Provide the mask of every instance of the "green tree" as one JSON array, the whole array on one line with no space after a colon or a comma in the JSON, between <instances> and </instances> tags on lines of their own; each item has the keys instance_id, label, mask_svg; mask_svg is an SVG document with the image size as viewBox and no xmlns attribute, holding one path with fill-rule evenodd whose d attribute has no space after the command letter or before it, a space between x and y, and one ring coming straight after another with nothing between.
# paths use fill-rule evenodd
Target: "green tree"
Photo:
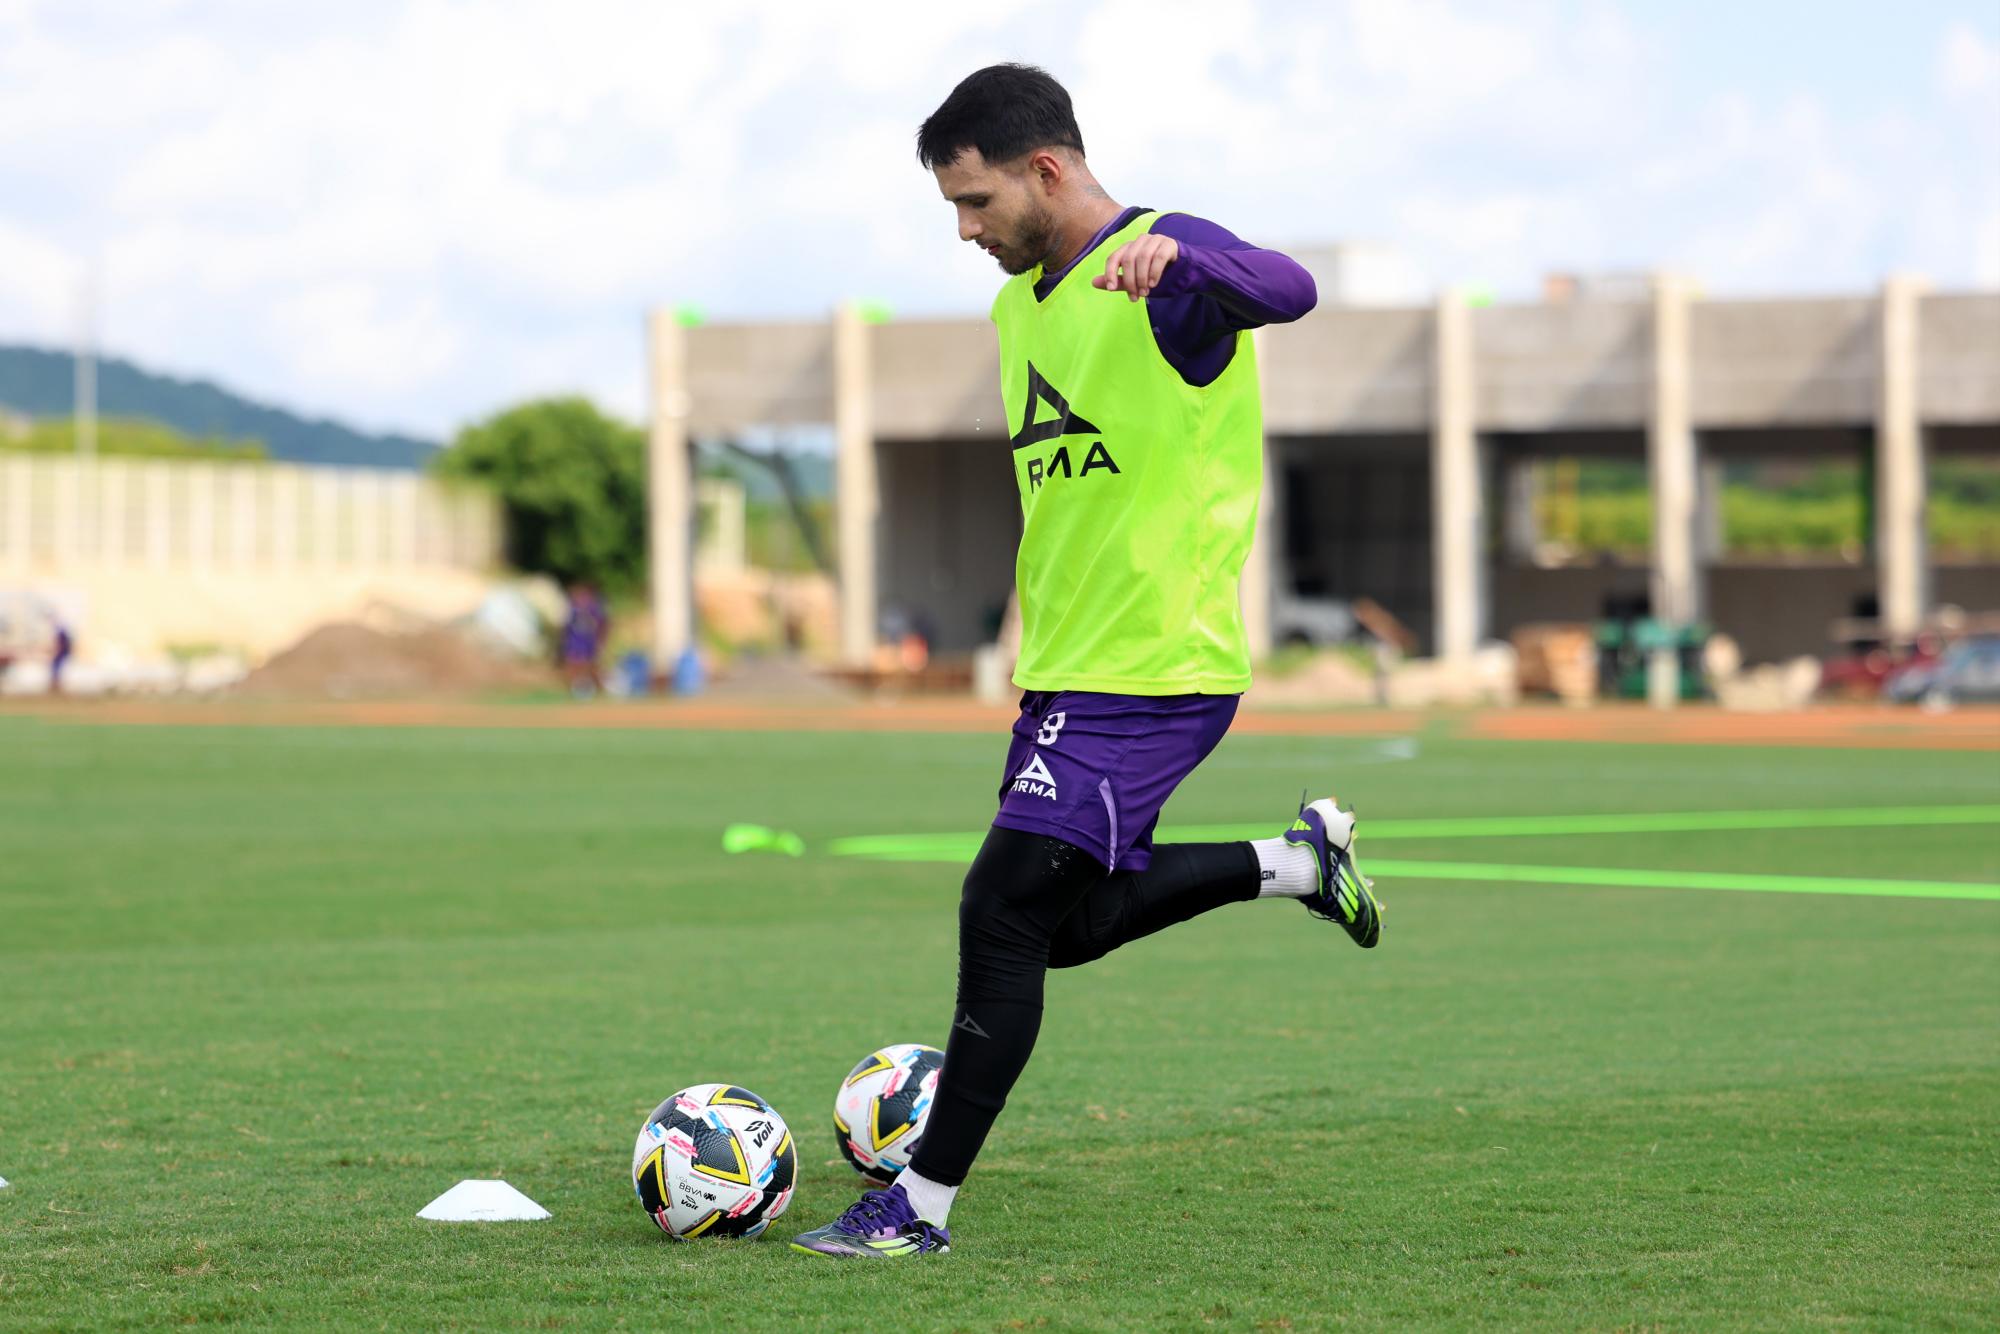
<instances>
[{"instance_id":1,"label":"green tree","mask_svg":"<svg viewBox=\"0 0 2000 1334\"><path fill-rule=\"evenodd\" d=\"M581 396L527 402L462 430L432 465L439 475L472 480L490 486L499 496L507 521L507 557L516 568L569 581L588 581L614 597L643 587L646 568L645 440L641 430L605 414Z\"/></svg>"}]
</instances>

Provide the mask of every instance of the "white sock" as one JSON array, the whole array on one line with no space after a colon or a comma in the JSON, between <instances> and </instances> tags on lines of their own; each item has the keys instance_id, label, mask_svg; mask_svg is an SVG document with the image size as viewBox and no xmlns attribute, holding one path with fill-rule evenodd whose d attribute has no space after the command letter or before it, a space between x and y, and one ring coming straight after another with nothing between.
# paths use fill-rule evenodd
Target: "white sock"
<instances>
[{"instance_id":1,"label":"white sock","mask_svg":"<svg viewBox=\"0 0 2000 1334\"><path fill-rule=\"evenodd\" d=\"M1290 843L1280 837L1250 841L1257 856L1261 872L1260 898L1275 897L1304 897L1316 892L1319 886L1319 872L1314 863L1316 854L1310 845Z\"/></svg>"},{"instance_id":2,"label":"white sock","mask_svg":"<svg viewBox=\"0 0 2000 1334\"><path fill-rule=\"evenodd\" d=\"M905 1168L895 1181L903 1190L918 1218L937 1227L946 1227L949 1212L959 1187L944 1185L921 1176L912 1168Z\"/></svg>"}]
</instances>

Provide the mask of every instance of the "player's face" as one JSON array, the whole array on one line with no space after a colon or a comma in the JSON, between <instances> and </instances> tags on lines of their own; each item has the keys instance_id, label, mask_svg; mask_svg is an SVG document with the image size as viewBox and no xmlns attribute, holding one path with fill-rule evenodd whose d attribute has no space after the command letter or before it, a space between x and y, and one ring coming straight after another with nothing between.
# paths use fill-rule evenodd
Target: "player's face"
<instances>
[{"instance_id":1,"label":"player's face","mask_svg":"<svg viewBox=\"0 0 2000 1334\"><path fill-rule=\"evenodd\" d=\"M1055 236L1054 220L1041 196L1042 177L1026 162L995 165L987 163L976 148L966 148L952 163L933 169L942 193L956 210L959 236L985 250L1009 275L1028 271L1047 257Z\"/></svg>"}]
</instances>

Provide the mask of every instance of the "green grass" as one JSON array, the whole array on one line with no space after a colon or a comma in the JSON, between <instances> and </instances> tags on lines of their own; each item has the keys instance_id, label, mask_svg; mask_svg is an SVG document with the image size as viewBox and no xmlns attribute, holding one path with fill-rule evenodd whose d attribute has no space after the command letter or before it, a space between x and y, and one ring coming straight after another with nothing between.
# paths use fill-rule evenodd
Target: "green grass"
<instances>
[{"instance_id":1,"label":"green grass","mask_svg":"<svg viewBox=\"0 0 2000 1334\"><path fill-rule=\"evenodd\" d=\"M854 1196L827 1119L837 1079L877 1043L942 1039L950 1005L957 873L949 865L723 856L719 830L739 818L796 828L817 849L839 835L976 829L991 812L1001 740L958 736L106 728L0 718L0 1177L0 1328L42 1329L220 1322L367 1327L720 1328L1668 1327L1994 1328L2000 1305L2000 903L1383 880L1389 930L1372 956L1280 902L1232 907L1052 980L1041 1047L953 1216L956 1252L938 1264L835 1266L769 1242L669 1244L637 1208L625 1173L641 1117L676 1086L728 1078L771 1098L799 1133L803 1185L780 1231L817 1225ZM1328 783L1377 818L1990 803L2000 770L1992 755L1425 741L1416 760L1383 763L1374 742L1235 737L1186 785L1169 813L1182 823L1284 822L1302 785ZM2000 829L1943 827L1393 840L1384 858L2000 882ZM415 1211L461 1177L503 1174L555 1213L542 1224L427 1225Z\"/></svg>"}]
</instances>

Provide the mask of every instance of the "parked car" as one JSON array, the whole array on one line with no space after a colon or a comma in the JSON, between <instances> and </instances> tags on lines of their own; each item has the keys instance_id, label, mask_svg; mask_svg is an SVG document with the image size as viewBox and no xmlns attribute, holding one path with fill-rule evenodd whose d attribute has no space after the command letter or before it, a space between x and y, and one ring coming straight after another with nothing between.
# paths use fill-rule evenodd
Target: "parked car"
<instances>
[{"instance_id":1,"label":"parked car","mask_svg":"<svg viewBox=\"0 0 2000 1334\"><path fill-rule=\"evenodd\" d=\"M1279 645L1325 648L1345 643L1356 634L1357 622L1350 603L1344 600L1281 592L1273 602L1272 640Z\"/></svg>"},{"instance_id":2,"label":"parked car","mask_svg":"<svg viewBox=\"0 0 2000 1334\"><path fill-rule=\"evenodd\" d=\"M2000 635L1979 635L1950 644L1937 659L1911 667L1892 676L1883 688L1885 697L1902 702L1947 703L1980 702L2000 702Z\"/></svg>"}]
</instances>

